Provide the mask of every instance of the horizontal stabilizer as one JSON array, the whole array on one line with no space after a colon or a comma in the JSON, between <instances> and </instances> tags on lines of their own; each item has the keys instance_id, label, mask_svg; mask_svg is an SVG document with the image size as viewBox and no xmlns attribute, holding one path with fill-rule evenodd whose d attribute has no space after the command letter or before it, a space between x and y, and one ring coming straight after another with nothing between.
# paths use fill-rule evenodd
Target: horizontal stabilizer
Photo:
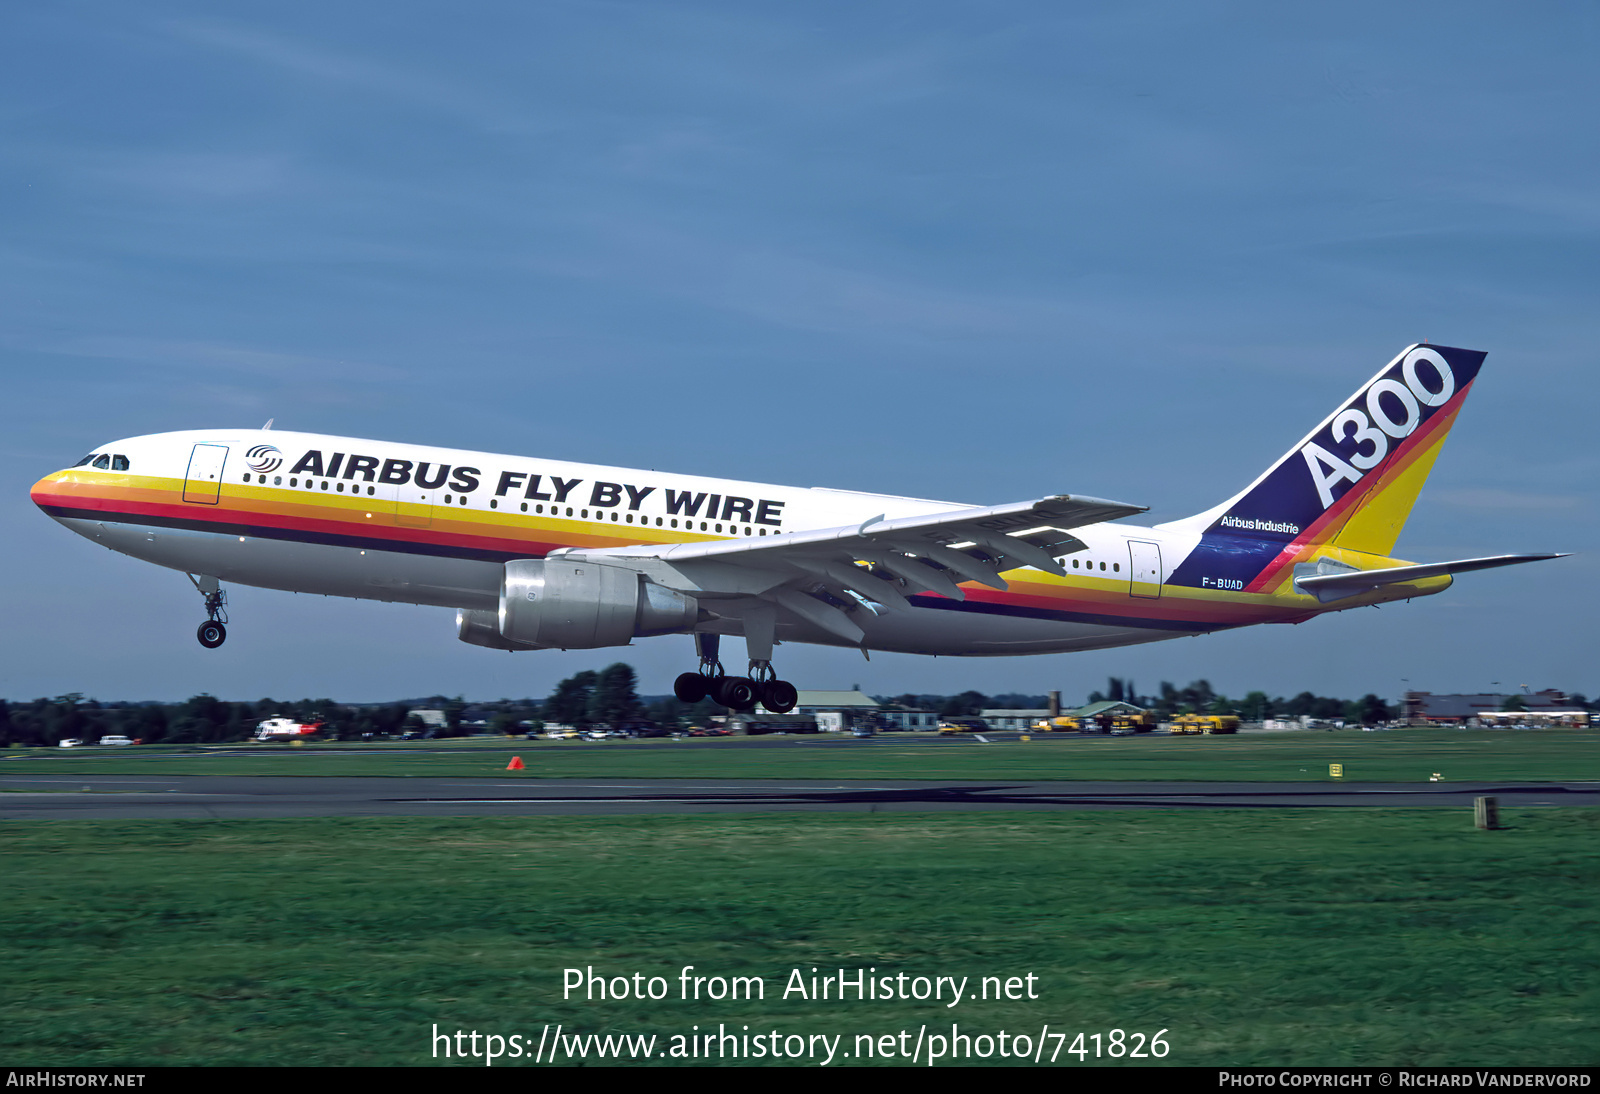
<instances>
[{"instance_id":1,"label":"horizontal stabilizer","mask_svg":"<svg viewBox=\"0 0 1600 1094\"><path fill-rule=\"evenodd\" d=\"M1296 578L1294 584L1301 592L1316 596L1322 603L1366 592L1386 585L1399 584L1426 578L1564 557L1562 553L1544 553L1495 556L1439 563L1403 566L1372 570L1351 570L1335 573L1322 573Z\"/></svg>"}]
</instances>

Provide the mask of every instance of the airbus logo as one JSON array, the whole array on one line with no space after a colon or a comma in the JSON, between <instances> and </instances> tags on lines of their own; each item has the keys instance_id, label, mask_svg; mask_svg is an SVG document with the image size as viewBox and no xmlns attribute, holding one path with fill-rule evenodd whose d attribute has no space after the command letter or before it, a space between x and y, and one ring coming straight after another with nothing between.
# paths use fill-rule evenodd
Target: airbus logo
<instances>
[{"instance_id":1,"label":"airbus logo","mask_svg":"<svg viewBox=\"0 0 1600 1094\"><path fill-rule=\"evenodd\" d=\"M246 464L254 472L264 474L272 472L282 465L283 459L282 452L273 445L258 445L246 450Z\"/></svg>"}]
</instances>

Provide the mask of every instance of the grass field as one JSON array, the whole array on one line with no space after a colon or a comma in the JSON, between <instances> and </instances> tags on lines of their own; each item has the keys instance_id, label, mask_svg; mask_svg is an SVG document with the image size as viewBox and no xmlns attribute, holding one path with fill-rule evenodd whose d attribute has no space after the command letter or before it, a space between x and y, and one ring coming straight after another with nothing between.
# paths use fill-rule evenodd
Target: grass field
<instances>
[{"instance_id":1,"label":"grass field","mask_svg":"<svg viewBox=\"0 0 1600 1094\"><path fill-rule=\"evenodd\" d=\"M719 1024L781 1034L843 1034L840 1051L853 1051L855 1035L946 1030L955 1021L966 1034L1167 1030L1168 1064L1593 1064L1600 1056L1599 814L1547 808L1507 814L1508 831L1476 832L1463 811L1398 810L729 816L462 820L388 819L237 822L66 822L3 827L5 974L0 980L0 1059L9 1064L429 1064L432 1026L537 1038L547 1022L574 1032L656 1033L662 1039ZM939 1003L781 999L791 968L972 977L1036 975L1037 1000ZM661 1002L562 1000L562 969L590 967L613 975L662 975L673 994ZM683 965L703 975L764 977L764 1001L683 1002L676 998Z\"/></svg>"},{"instance_id":2,"label":"grass field","mask_svg":"<svg viewBox=\"0 0 1600 1094\"><path fill-rule=\"evenodd\" d=\"M865 742L826 737L745 740L619 741L600 744L492 739L393 744L251 745L217 749L169 746L87 750L15 749L0 751L0 774L500 775L512 754L523 757L528 778L726 778L1281 781L1328 781L1330 763L1343 763L1346 781L1426 782L1436 772L1447 781L1600 781L1600 731L1472 731L1419 729L1386 732L1308 732L1210 737L1154 736L983 742L891 735Z\"/></svg>"}]
</instances>

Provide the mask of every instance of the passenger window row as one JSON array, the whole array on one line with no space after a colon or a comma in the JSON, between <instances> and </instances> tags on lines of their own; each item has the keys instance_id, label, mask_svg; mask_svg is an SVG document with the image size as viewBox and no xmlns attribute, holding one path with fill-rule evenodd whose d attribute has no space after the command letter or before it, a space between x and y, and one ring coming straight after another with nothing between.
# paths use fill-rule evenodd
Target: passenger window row
<instances>
[{"instance_id":1,"label":"passenger window row","mask_svg":"<svg viewBox=\"0 0 1600 1094\"><path fill-rule=\"evenodd\" d=\"M634 513L619 514L613 511L608 514L611 523L635 523L636 518ZM724 524L716 522L699 521L698 531L713 531L718 534L724 534ZM654 526L679 529L680 521L676 518L654 517ZM243 482L266 484L269 476L262 474L244 473ZM768 536L768 529L743 526L742 531L743 536ZM443 495L443 504L467 505L467 496ZM740 525L728 524L726 534L739 535L741 531ZM305 489L316 489L318 484L312 478L306 478L303 484ZM681 526L685 530L694 531L696 522L684 519ZM606 511L596 510L593 519L597 521L607 521ZM551 504L548 515L561 516L562 507ZM300 488L302 482L296 477L290 477L287 484L292 488ZM639 514L637 524L650 525L652 518ZM577 511L580 519L590 520L590 510L582 509ZM351 483L348 491L353 494L360 494L361 484ZM545 515L546 506L538 503L533 510L539 515ZM273 476L271 482L275 486L283 485L283 476ZM336 492L345 492L346 484L337 481L334 488ZM329 488L328 480L320 480L320 489L326 492ZM575 516L573 507L565 507L565 517ZM365 493L370 496L375 494L375 487L368 485ZM498 509L498 499L490 499L490 508ZM529 503L521 502L521 512L529 512ZM127 468L124 460L121 470Z\"/></svg>"},{"instance_id":2,"label":"passenger window row","mask_svg":"<svg viewBox=\"0 0 1600 1094\"><path fill-rule=\"evenodd\" d=\"M268 480L268 475L247 473L242 476L245 483L255 482L265 485ZM361 483L350 483L348 489L352 495L361 494ZM306 478L303 484L305 489L316 489L318 484L310 478ZM302 482L296 477L292 477L287 481L290 487L298 489ZM342 493L346 491L346 484L342 482L335 482L335 491ZM272 485L279 486L283 485L283 476L273 476ZM329 488L328 480L321 480L320 489L326 492ZM370 496L375 494L375 486L366 486L366 494Z\"/></svg>"},{"instance_id":3,"label":"passenger window row","mask_svg":"<svg viewBox=\"0 0 1600 1094\"><path fill-rule=\"evenodd\" d=\"M635 514L610 511L595 510L593 520L605 522L608 518L611 523L635 523ZM655 527L680 528L680 521L676 518L649 517L645 515L638 515L637 523L650 526L652 519ZM724 524L715 522L699 521L698 531L713 531L718 534L724 534ZM589 509L574 510L571 506L564 508L564 516L587 520L591 518ZM778 534L763 528L757 529L750 526L743 526L742 535L747 536ZM563 516L563 506L552 505L547 508L550 516ZM741 535L741 526L729 523L725 534ZM681 525L683 530L695 531L696 521L682 520ZM546 505L536 504L531 508L536 515L543 515L546 511ZM528 502L520 502L520 511L526 513L531 510ZM497 500L490 500L491 508L498 508Z\"/></svg>"}]
</instances>

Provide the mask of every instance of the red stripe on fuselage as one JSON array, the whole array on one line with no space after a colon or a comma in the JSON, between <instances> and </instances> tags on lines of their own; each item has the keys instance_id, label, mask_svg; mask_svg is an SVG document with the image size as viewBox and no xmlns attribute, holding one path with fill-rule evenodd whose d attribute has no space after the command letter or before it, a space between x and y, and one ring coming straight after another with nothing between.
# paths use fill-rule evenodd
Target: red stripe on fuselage
<instances>
[{"instance_id":1,"label":"red stripe on fuselage","mask_svg":"<svg viewBox=\"0 0 1600 1094\"><path fill-rule=\"evenodd\" d=\"M1216 600L1178 595L1155 598L1132 597L1114 590L1046 586L1051 592L1030 592L1040 586L1009 579L1011 589L1005 592L972 585L964 586L968 602L1112 616L1122 619L1147 619L1153 621L1193 621L1220 626L1238 626L1271 621L1287 617L1298 618L1308 615L1302 608L1287 609L1279 605Z\"/></svg>"},{"instance_id":2,"label":"red stripe on fuselage","mask_svg":"<svg viewBox=\"0 0 1600 1094\"><path fill-rule=\"evenodd\" d=\"M246 525L283 531L367 539L403 550L406 543L519 556L539 557L561 547L592 547L625 545L640 542L640 537L577 535L563 541L454 532L392 524L393 514L382 513L382 523L351 518L293 516L259 510L240 504L241 498L226 498L218 505L138 501L81 489L82 483L79 489L57 493L34 492L33 498L38 505L90 510L137 524L141 517L217 526ZM288 500L274 504L306 504ZM446 515L435 514L434 520L448 519Z\"/></svg>"}]
</instances>

